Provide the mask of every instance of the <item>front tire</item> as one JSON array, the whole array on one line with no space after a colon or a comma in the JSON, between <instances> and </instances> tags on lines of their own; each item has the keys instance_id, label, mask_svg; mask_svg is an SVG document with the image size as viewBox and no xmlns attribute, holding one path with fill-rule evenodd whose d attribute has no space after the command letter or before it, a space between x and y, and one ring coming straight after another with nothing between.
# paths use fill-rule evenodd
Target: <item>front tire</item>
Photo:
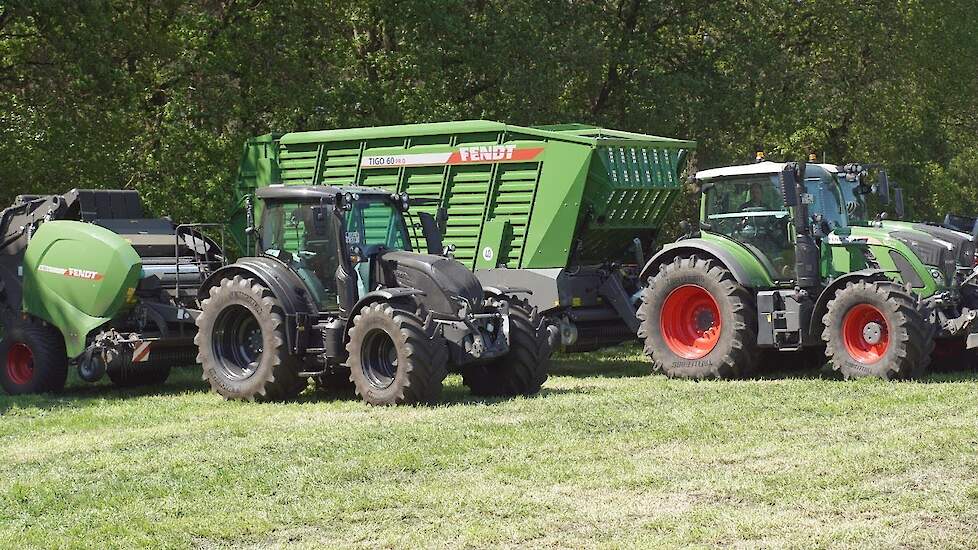
<instances>
[{"instance_id":1,"label":"front tire","mask_svg":"<svg viewBox=\"0 0 978 550\"><path fill-rule=\"evenodd\" d=\"M824 326L823 339L826 343L826 353L834 370L841 372L845 378L875 377L888 380L923 376L927 371L934 346L933 332L918 309L916 298L899 285L891 282L860 282L847 284L828 304L828 311L823 319Z\"/></svg>"},{"instance_id":2,"label":"front tire","mask_svg":"<svg viewBox=\"0 0 978 550\"><path fill-rule=\"evenodd\" d=\"M4 319L5 331L3 340L0 345L0 384L7 394L14 395L62 391L67 380L68 362L64 339L58 330L53 327L29 321L15 320L8 317Z\"/></svg>"},{"instance_id":3,"label":"front tire","mask_svg":"<svg viewBox=\"0 0 978 550\"><path fill-rule=\"evenodd\" d=\"M652 360L656 368L671 377L703 379L743 377L753 372L758 356L756 347L757 337L755 304L751 294L735 280L731 272L714 260L705 260L694 257L676 257L673 262L663 265L642 292L642 301L637 314L641 322L638 335L644 342L644 351Z\"/></svg>"},{"instance_id":4,"label":"front tire","mask_svg":"<svg viewBox=\"0 0 978 550\"><path fill-rule=\"evenodd\" d=\"M535 310L524 300L510 299L510 351L505 355L487 363L467 365L463 367L463 382L470 390L473 395L485 397L509 397L519 395L530 396L538 393L548 377L550 359L552 352L549 333L546 325Z\"/></svg>"},{"instance_id":5,"label":"front tire","mask_svg":"<svg viewBox=\"0 0 978 550\"><path fill-rule=\"evenodd\" d=\"M440 336L428 336L419 317L404 307L383 302L367 305L353 318L347 346L350 377L358 394L366 402L373 405L398 405L436 402L440 396L443 382L447 374L447 346Z\"/></svg>"},{"instance_id":6,"label":"front tire","mask_svg":"<svg viewBox=\"0 0 978 550\"><path fill-rule=\"evenodd\" d=\"M280 302L269 289L252 279L237 276L223 280L209 291L209 297L202 302L202 312L197 319L198 333L195 339L199 353L197 359L203 369L203 379L208 381L214 390L227 399L261 401L287 400L296 397L303 389L305 381L298 376L300 361L289 352L285 331L284 310Z\"/></svg>"}]
</instances>

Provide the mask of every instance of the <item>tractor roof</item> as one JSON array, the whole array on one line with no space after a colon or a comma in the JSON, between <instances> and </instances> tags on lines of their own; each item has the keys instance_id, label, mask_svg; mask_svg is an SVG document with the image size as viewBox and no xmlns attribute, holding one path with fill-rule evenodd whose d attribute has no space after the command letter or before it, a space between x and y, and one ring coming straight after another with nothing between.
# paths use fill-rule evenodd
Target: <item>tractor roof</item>
<instances>
[{"instance_id":1,"label":"tractor roof","mask_svg":"<svg viewBox=\"0 0 978 550\"><path fill-rule=\"evenodd\" d=\"M767 175L780 173L784 168L787 163L780 163L765 161L763 162L723 167L699 171L694 177L698 180L709 180L722 178L757 175ZM812 163L807 166L817 166L831 173L838 173L838 167L830 164L818 164Z\"/></svg>"}]
</instances>

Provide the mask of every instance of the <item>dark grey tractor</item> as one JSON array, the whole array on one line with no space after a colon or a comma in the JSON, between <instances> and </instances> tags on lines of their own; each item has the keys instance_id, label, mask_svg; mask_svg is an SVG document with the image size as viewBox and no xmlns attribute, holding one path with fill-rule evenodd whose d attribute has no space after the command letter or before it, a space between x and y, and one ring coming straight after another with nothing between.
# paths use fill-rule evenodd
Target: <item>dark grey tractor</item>
<instances>
[{"instance_id":1,"label":"dark grey tractor","mask_svg":"<svg viewBox=\"0 0 978 550\"><path fill-rule=\"evenodd\" d=\"M375 405L427 403L438 400L444 379L450 371L460 372L472 393L482 396L535 395L547 378L550 350L543 318L518 295L525 290L508 288L484 288L468 269L444 253L441 235L433 216L421 213L418 226L405 223L405 211L422 200L373 188L277 185L257 190L247 233L255 240L255 255L241 259L211 275L200 288L202 314L197 318L199 357L205 378L217 392L229 399L282 400L296 396L312 378L324 386L353 386L364 401ZM426 247L427 253L414 251L412 245Z\"/></svg>"}]
</instances>

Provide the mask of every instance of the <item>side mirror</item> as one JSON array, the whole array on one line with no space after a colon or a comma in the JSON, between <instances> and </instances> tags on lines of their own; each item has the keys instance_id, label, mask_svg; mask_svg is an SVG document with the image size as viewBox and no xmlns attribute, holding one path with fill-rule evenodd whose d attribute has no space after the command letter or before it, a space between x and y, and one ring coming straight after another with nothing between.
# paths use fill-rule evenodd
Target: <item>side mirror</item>
<instances>
[{"instance_id":1,"label":"side mirror","mask_svg":"<svg viewBox=\"0 0 978 550\"><path fill-rule=\"evenodd\" d=\"M781 191L783 198L783 205L790 208L798 205L799 200L798 189L798 181L796 172L793 164L787 164L779 175L779 180Z\"/></svg>"},{"instance_id":2,"label":"side mirror","mask_svg":"<svg viewBox=\"0 0 978 550\"><path fill-rule=\"evenodd\" d=\"M436 221L437 227L440 233L443 234L446 232L447 228L448 216L448 209L442 206L437 209L436 216Z\"/></svg>"},{"instance_id":3,"label":"side mirror","mask_svg":"<svg viewBox=\"0 0 978 550\"><path fill-rule=\"evenodd\" d=\"M903 193L902 188L896 187L893 189L894 201L895 202L894 207L895 213L897 218L902 220L905 216L905 209Z\"/></svg>"},{"instance_id":4,"label":"side mirror","mask_svg":"<svg viewBox=\"0 0 978 550\"><path fill-rule=\"evenodd\" d=\"M428 253L434 255L441 255L444 251L442 235L434 216L427 212L421 212L417 214L422 226L422 230L426 243Z\"/></svg>"},{"instance_id":5,"label":"side mirror","mask_svg":"<svg viewBox=\"0 0 978 550\"><path fill-rule=\"evenodd\" d=\"M890 204L890 184L885 170L880 170L878 180L876 187L876 192L884 204Z\"/></svg>"}]
</instances>

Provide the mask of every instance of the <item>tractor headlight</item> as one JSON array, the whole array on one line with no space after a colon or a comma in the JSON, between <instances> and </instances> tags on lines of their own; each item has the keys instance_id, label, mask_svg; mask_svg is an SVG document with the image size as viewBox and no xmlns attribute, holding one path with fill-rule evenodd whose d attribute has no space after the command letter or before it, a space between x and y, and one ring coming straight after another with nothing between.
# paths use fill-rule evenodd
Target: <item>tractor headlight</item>
<instances>
[{"instance_id":1,"label":"tractor headlight","mask_svg":"<svg viewBox=\"0 0 978 550\"><path fill-rule=\"evenodd\" d=\"M939 269L935 268L930 268L929 271L931 276L937 281L941 281L945 278L943 274Z\"/></svg>"}]
</instances>

